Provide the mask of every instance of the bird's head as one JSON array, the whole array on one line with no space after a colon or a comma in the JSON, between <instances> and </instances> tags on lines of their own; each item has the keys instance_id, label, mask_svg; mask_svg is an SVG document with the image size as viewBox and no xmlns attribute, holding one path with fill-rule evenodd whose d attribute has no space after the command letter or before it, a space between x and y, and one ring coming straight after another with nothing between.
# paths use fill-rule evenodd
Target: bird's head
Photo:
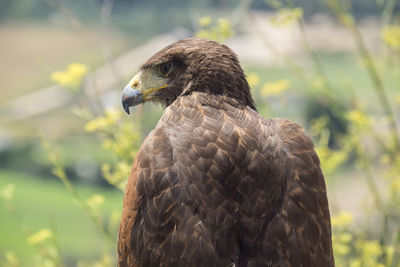
<instances>
[{"instance_id":1,"label":"bird's head","mask_svg":"<svg viewBox=\"0 0 400 267\"><path fill-rule=\"evenodd\" d=\"M234 52L226 46L210 40L197 38L189 38L174 43L164 48L155 54L149 59L139 68L139 72L134 76L124 89L122 95L122 106L129 115L129 107L150 101L160 103L164 106L168 106L181 95L189 94L194 91L207 92L205 93L224 95L235 98L239 103L249 106L255 110L255 106L250 94L250 89L245 77L244 73Z\"/></svg>"}]
</instances>

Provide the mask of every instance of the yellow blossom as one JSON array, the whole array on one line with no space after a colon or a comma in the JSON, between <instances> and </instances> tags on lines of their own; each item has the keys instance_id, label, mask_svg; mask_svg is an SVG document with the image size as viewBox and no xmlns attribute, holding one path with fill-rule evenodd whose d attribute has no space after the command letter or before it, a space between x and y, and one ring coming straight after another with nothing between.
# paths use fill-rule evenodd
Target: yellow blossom
<instances>
[{"instance_id":1,"label":"yellow blossom","mask_svg":"<svg viewBox=\"0 0 400 267\"><path fill-rule=\"evenodd\" d=\"M110 124L114 124L121 118L122 114L121 110L115 109L117 108L113 108L111 109L107 109L105 113L107 118L109 119Z\"/></svg>"},{"instance_id":2,"label":"yellow blossom","mask_svg":"<svg viewBox=\"0 0 400 267\"><path fill-rule=\"evenodd\" d=\"M86 123L84 129L88 132L93 132L100 129L104 129L107 125L106 119L103 117L99 117L94 119Z\"/></svg>"},{"instance_id":3,"label":"yellow blossom","mask_svg":"<svg viewBox=\"0 0 400 267\"><path fill-rule=\"evenodd\" d=\"M211 40L219 41L221 42L230 37L234 34L233 29L230 20L229 20L225 18L221 18L217 20L216 24L212 25L212 21L210 17L205 17L199 20L199 25L202 29L199 30L196 34L197 37L210 39Z\"/></svg>"},{"instance_id":4,"label":"yellow blossom","mask_svg":"<svg viewBox=\"0 0 400 267\"><path fill-rule=\"evenodd\" d=\"M348 266L353 267L360 267L362 266L362 262L361 259L358 258L356 259L351 260L350 265Z\"/></svg>"},{"instance_id":5,"label":"yellow blossom","mask_svg":"<svg viewBox=\"0 0 400 267\"><path fill-rule=\"evenodd\" d=\"M340 242L345 243L349 243L351 241L352 237L350 233L343 233L338 236L340 241Z\"/></svg>"},{"instance_id":6,"label":"yellow blossom","mask_svg":"<svg viewBox=\"0 0 400 267\"><path fill-rule=\"evenodd\" d=\"M264 85L261 90L261 94L263 97L267 97L275 95L278 95L289 88L290 86L290 85L289 81L285 80L279 80L277 81L268 83L264 84Z\"/></svg>"},{"instance_id":7,"label":"yellow blossom","mask_svg":"<svg viewBox=\"0 0 400 267\"><path fill-rule=\"evenodd\" d=\"M347 27L349 27L353 25L354 25L354 18L349 14L341 14L340 16L339 14L339 19L341 23Z\"/></svg>"},{"instance_id":8,"label":"yellow blossom","mask_svg":"<svg viewBox=\"0 0 400 267\"><path fill-rule=\"evenodd\" d=\"M32 245L34 245L39 243L43 241L52 237L52 231L48 229L43 229L32 235L27 238L27 242Z\"/></svg>"},{"instance_id":9,"label":"yellow blossom","mask_svg":"<svg viewBox=\"0 0 400 267\"><path fill-rule=\"evenodd\" d=\"M363 256L364 255L368 255L368 257L378 256L381 255L382 251L382 247L379 245L378 241L374 240L370 241L364 240L366 241L358 242L357 245L361 248Z\"/></svg>"},{"instance_id":10,"label":"yellow blossom","mask_svg":"<svg viewBox=\"0 0 400 267\"><path fill-rule=\"evenodd\" d=\"M390 262L393 258L395 250L394 246L390 245L386 247L385 252L387 254L387 258L391 260L389 260ZM392 264L388 264L389 266Z\"/></svg>"},{"instance_id":11,"label":"yellow blossom","mask_svg":"<svg viewBox=\"0 0 400 267\"><path fill-rule=\"evenodd\" d=\"M202 38L208 38L209 36L209 31L205 30L199 30L196 34L197 37Z\"/></svg>"},{"instance_id":12,"label":"yellow blossom","mask_svg":"<svg viewBox=\"0 0 400 267\"><path fill-rule=\"evenodd\" d=\"M321 116L317 118L312 120L311 123L311 129L314 135L316 135L322 131L327 128L327 126L329 119L327 116Z\"/></svg>"},{"instance_id":13,"label":"yellow blossom","mask_svg":"<svg viewBox=\"0 0 400 267\"><path fill-rule=\"evenodd\" d=\"M109 224L113 226L117 226L119 224L121 217L121 212L118 210L113 210L111 213L110 219L110 223Z\"/></svg>"},{"instance_id":14,"label":"yellow blossom","mask_svg":"<svg viewBox=\"0 0 400 267\"><path fill-rule=\"evenodd\" d=\"M80 77L86 74L88 70L87 66L83 64L79 63L71 63L67 68L67 72L71 75L76 77Z\"/></svg>"},{"instance_id":15,"label":"yellow blossom","mask_svg":"<svg viewBox=\"0 0 400 267\"><path fill-rule=\"evenodd\" d=\"M340 214L333 217L332 220L332 226L345 226L351 224L353 221L353 216L348 212L341 212Z\"/></svg>"},{"instance_id":16,"label":"yellow blossom","mask_svg":"<svg viewBox=\"0 0 400 267\"><path fill-rule=\"evenodd\" d=\"M400 25L387 25L382 31L382 38L387 45L391 48L396 50L400 50Z\"/></svg>"},{"instance_id":17,"label":"yellow blossom","mask_svg":"<svg viewBox=\"0 0 400 267\"><path fill-rule=\"evenodd\" d=\"M247 77L247 79L248 83L251 88L258 85L260 80L259 76L255 73L250 73Z\"/></svg>"},{"instance_id":18,"label":"yellow blossom","mask_svg":"<svg viewBox=\"0 0 400 267\"><path fill-rule=\"evenodd\" d=\"M396 105L400 106L400 94L399 93L394 96L394 100Z\"/></svg>"},{"instance_id":19,"label":"yellow blossom","mask_svg":"<svg viewBox=\"0 0 400 267\"><path fill-rule=\"evenodd\" d=\"M110 164L104 163L106 164L102 164L102 172L105 178L109 183L114 185L121 189L124 189L126 185L126 178L127 180L126 174L130 172L131 166L129 163L125 162L118 162L114 167L114 169L111 168Z\"/></svg>"},{"instance_id":20,"label":"yellow blossom","mask_svg":"<svg viewBox=\"0 0 400 267\"><path fill-rule=\"evenodd\" d=\"M291 8L293 9L287 8L283 8L278 11L277 15L271 18L270 21L273 25L280 26L285 26L290 24L300 19L303 15L303 9L301 8Z\"/></svg>"},{"instance_id":21,"label":"yellow blossom","mask_svg":"<svg viewBox=\"0 0 400 267\"><path fill-rule=\"evenodd\" d=\"M88 69L86 65L79 63L72 63L67 67L65 71L57 71L51 74L51 80L56 83L63 87L73 90L78 90L80 85L81 85L84 75L88 72Z\"/></svg>"},{"instance_id":22,"label":"yellow blossom","mask_svg":"<svg viewBox=\"0 0 400 267\"><path fill-rule=\"evenodd\" d=\"M10 250L5 252L5 258L7 262L9 265L10 266L20 266L19 261L15 252Z\"/></svg>"},{"instance_id":23,"label":"yellow blossom","mask_svg":"<svg viewBox=\"0 0 400 267\"><path fill-rule=\"evenodd\" d=\"M107 127L115 125L121 117L122 116L122 112L114 108L115 109L110 109L106 110L105 115L105 116L98 117L86 123L85 127L85 131L89 132L93 132L97 130L105 130Z\"/></svg>"},{"instance_id":24,"label":"yellow blossom","mask_svg":"<svg viewBox=\"0 0 400 267\"><path fill-rule=\"evenodd\" d=\"M210 26L210 25L212 22L212 20L210 16L205 16L203 17L202 17L199 19L198 24L202 27L206 27Z\"/></svg>"},{"instance_id":25,"label":"yellow blossom","mask_svg":"<svg viewBox=\"0 0 400 267\"><path fill-rule=\"evenodd\" d=\"M91 209L95 210L101 207L105 201L105 197L103 195L99 194L94 194L87 200L87 204Z\"/></svg>"},{"instance_id":26,"label":"yellow blossom","mask_svg":"<svg viewBox=\"0 0 400 267\"><path fill-rule=\"evenodd\" d=\"M390 186L389 188L391 193L396 194L398 194L400 191L400 179L393 179L391 182Z\"/></svg>"},{"instance_id":27,"label":"yellow blossom","mask_svg":"<svg viewBox=\"0 0 400 267\"><path fill-rule=\"evenodd\" d=\"M336 243L338 244L335 244L334 248L335 252L336 253L340 255L345 255L349 253L350 249L350 247L348 245L340 243Z\"/></svg>"},{"instance_id":28,"label":"yellow blossom","mask_svg":"<svg viewBox=\"0 0 400 267\"><path fill-rule=\"evenodd\" d=\"M225 18L221 18L217 20L217 25L219 32L220 38L226 39L232 36L233 35L233 31L232 26L230 20L229 20Z\"/></svg>"},{"instance_id":29,"label":"yellow blossom","mask_svg":"<svg viewBox=\"0 0 400 267\"><path fill-rule=\"evenodd\" d=\"M2 188L0 192L0 197L6 200L6 201L10 201L13 198L15 189L15 185L13 184L8 184Z\"/></svg>"},{"instance_id":30,"label":"yellow blossom","mask_svg":"<svg viewBox=\"0 0 400 267\"><path fill-rule=\"evenodd\" d=\"M371 122L369 118L363 113L359 110L353 110L349 112L348 111L347 117L350 121L354 123L360 127L367 127L371 125Z\"/></svg>"},{"instance_id":31,"label":"yellow blossom","mask_svg":"<svg viewBox=\"0 0 400 267\"><path fill-rule=\"evenodd\" d=\"M313 87L317 89L320 89L324 87L324 82L322 77L318 76L314 78L311 84L312 84Z\"/></svg>"},{"instance_id":32,"label":"yellow blossom","mask_svg":"<svg viewBox=\"0 0 400 267\"><path fill-rule=\"evenodd\" d=\"M325 170L327 173L331 173L334 172L339 165L346 161L347 157L347 153L343 151L336 151L328 149L329 151L328 155L325 158L324 162L322 164L324 172Z\"/></svg>"}]
</instances>

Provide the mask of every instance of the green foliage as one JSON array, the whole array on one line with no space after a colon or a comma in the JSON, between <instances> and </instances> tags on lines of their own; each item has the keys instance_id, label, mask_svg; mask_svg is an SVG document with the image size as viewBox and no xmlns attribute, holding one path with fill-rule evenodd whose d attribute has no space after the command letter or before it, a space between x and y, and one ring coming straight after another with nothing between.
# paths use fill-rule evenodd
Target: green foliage
<instances>
[{"instance_id":1,"label":"green foliage","mask_svg":"<svg viewBox=\"0 0 400 267\"><path fill-rule=\"evenodd\" d=\"M200 18L198 23L201 28L196 34L197 37L211 39L209 40L214 40L219 42L223 42L234 34L232 26L230 20L224 18L220 18L215 22L213 21L211 17L207 16L205 17Z\"/></svg>"},{"instance_id":2,"label":"green foliage","mask_svg":"<svg viewBox=\"0 0 400 267\"><path fill-rule=\"evenodd\" d=\"M102 169L103 175L108 182L113 185L122 190L125 189L126 179L131 167L132 159L136 156L141 138L141 128L138 121L135 122L124 117L122 111L117 109L107 109L104 115L95 118L87 122L84 129L88 132L97 134L101 139L102 146L114 156L115 160L114 164L108 163L102 163Z\"/></svg>"},{"instance_id":3,"label":"green foliage","mask_svg":"<svg viewBox=\"0 0 400 267\"><path fill-rule=\"evenodd\" d=\"M300 8L280 8L275 16L271 18L270 22L274 25L279 26L286 26L302 18L303 14L303 10Z\"/></svg>"},{"instance_id":4,"label":"green foliage","mask_svg":"<svg viewBox=\"0 0 400 267\"><path fill-rule=\"evenodd\" d=\"M348 1L326 0L325 4L336 17L338 22L348 29L356 44L363 70L369 79L372 92L376 96L367 104L381 107L382 113L365 106L367 102L362 102L362 97L355 94L364 92L356 92L350 89L344 96L348 104L343 106L343 100L331 93L338 92L337 86L348 87L347 83L332 83L320 58L308 43L306 34L303 30L304 49L311 59L317 76L309 77L290 58L285 58L290 70L307 85L311 94L315 95L327 108L328 113L318 110L319 115L309 122L309 132L313 137L325 176L329 182L338 170L355 166L352 171L357 171L363 179L368 189L372 205L366 208L363 220L353 220L353 216L348 213L333 214L332 220L334 252L337 266L400 266L400 243L398 238L400 231L400 210L394 207L400 207L399 174L400 137L396 117L393 99L394 91L389 92L387 85L398 79L397 75L389 79L384 73L388 64L400 74L399 65L390 63L400 59L397 45L398 25L389 19L394 14L382 13L382 20L389 24L383 27L382 36L392 58L372 56L367 48L351 10L353 5ZM279 27L284 27L289 23L297 23L300 29L304 29L300 12L294 12L296 8L292 1L286 1L288 7L281 1L272 1L273 7L279 10L273 20ZM259 86L259 78L250 73L248 82L253 85L254 94L266 97L267 102L271 95L264 92L275 92L282 97L293 89L283 81L269 81L263 86ZM335 146L330 146L329 141L335 129L330 126L336 116L346 123L346 130L336 134ZM266 113L275 114L271 105ZM391 5L390 0L384 5ZM271 87L276 89L266 89ZM333 116L328 116L331 112ZM279 19L284 14L283 18Z\"/></svg>"},{"instance_id":5,"label":"green foliage","mask_svg":"<svg viewBox=\"0 0 400 267\"><path fill-rule=\"evenodd\" d=\"M102 116L96 116L87 108L75 108L75 113L89 120L85 126L85 131L97 134L102 141L102 145L115 159L114 163L104 163L102 167L105 179L112 185L122 190L125 186L127 175L129 173L131 160L136 154L140 139L139 128L132 127L132 123L122 119L122 112L115 109L102 109ZM119 222L120 210L115 211L105 218L101 216L101 210L103 205L106 200L102 194L94 194L89 198L85 200L76 190L66 172L59 154L54 147L42 138L42 146L46 151L49 161L53 167L52 172L63 184L73 200L82 211L91 219L94 224L109 242L110 246L114 248L116 245L116 237L115 230ZM0 195L6 202L9 211L18 221L21 226L25 230L27 237L27 243L38 248L38 254L36 258L35 266L61 266L60 251L56 243L56 237L53 231L46 228L33 233L24 226L23 219L16 212L11 202L15 188L11 183L0 190ZM65 71L57 71L52 74L52 80L68 90L82 92L82 85L84 76L87 71L87 67L79 63L74 63L69 65ZM100 260L95 263L91 262L79 262L78 266L113 266L113 261L114 257L107 252ZM15 259L17 260L12 251L5 255L5 264L11 266L18 263Z\"/></svg>"},{"instance_id":6,"label":"green foliage","mask_svg":"<svg viewBox=\"0 0 400 267\"><path fill-rule=\"evenodd\" d=\"M338 266L361 267L373 267L396 266L394 260L394 248L392 245L388 246L383 245L377 240L370 240L365 237L362 232L357 232L352 226L354 218L349 212L343 212L332 218L333 236L332 240L333 242L336 264Z\"/></svg>"}]
</instances>

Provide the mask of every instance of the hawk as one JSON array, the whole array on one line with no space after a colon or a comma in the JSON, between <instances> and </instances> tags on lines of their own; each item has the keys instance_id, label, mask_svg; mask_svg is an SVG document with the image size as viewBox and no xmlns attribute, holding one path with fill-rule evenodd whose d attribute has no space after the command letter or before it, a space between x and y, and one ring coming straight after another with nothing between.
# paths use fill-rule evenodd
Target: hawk
<instances>
[{"instance_id":1,"label":"hawk","mask_svg":"<svg viewBox=\"0 0 400 267\"><path fill-rule=\"evenodd\" d=\"M143 142L133 164L126 189L119 231L118 250L118 266L316 266L321 267L334 266L331 237L331 225L325 183L319 160L312 143L301 126L288 120L263 118L257 111L244 73L234 52L226 46L206 39L191 38L176 42L162 49L145 62L122 92L122 105L129 115L129 107L149 101L159 103L165 107L163 114L155 128Z\"/></svg>"}]
</instances>

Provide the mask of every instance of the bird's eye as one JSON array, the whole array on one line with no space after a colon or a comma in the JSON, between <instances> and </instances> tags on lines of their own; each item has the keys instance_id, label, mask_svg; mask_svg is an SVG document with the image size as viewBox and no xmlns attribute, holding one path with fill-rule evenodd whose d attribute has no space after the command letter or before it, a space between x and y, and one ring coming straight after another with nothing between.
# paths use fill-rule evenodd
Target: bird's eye
<instances>
[{"instance_id":1,"label":"bird's eye","mask_svg":"<svg viewBox=\"0 0 400 267\"><path fill-rule=\"evenodd\" d=\"M160 75L164 77L168 77L172 70L172 63L170 62L166 62L159 65L159 71Z\"/></svg>"}]
</instances>

